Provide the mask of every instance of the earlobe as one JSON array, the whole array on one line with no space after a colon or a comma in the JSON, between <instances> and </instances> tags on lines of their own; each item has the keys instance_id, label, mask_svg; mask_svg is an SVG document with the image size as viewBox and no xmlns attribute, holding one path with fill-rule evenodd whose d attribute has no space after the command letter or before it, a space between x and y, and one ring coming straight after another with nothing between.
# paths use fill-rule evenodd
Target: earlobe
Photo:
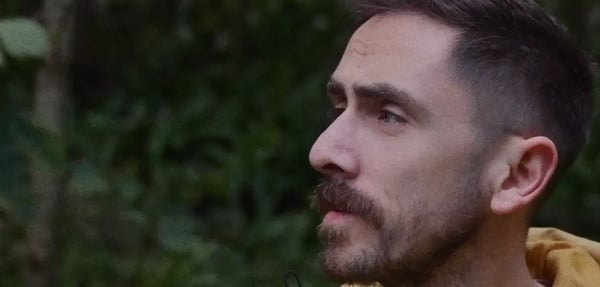
<instances>
[{"instance_id":1,"label":"earlobe","mask_svg":"<svg viewBox=\"0 0 600 287\"><path fill-rule=\"evenodd\" d=\"M495 193L492 198L491 205L491 210L495 213L501 215L505 215L510 214L514 212L524 205L525 203L522 197L518 196L514 190L505 190L499 193Z\"/></svg>"},{"instance_id":2,"label":"earlobe","mask_svg":"<svg viewBox=\"0 0 600 287\"><path fill-rule=\"evenodd\" d=\"M491 209L494 213L504 215L513 213L532 203L542 195L556 168L558 155L554 143L549 139L545 137L533 137L528 139L518 138L514 138L509 141L500 161L500 165L504 166L503 172L498 174L494 186L494 193L491 200Z\"/></svg>"}]
</instances>

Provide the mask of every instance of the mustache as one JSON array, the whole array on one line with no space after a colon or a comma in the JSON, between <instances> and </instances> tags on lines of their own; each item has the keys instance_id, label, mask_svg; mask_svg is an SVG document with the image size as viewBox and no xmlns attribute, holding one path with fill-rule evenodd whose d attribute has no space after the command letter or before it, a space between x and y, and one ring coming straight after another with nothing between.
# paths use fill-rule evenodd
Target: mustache
<instances>
[{"instance_id":1,"label":"mustache","mask_svg":"<svg viewBox=\"0 0 600 287\"><path fill-rule=\"evenodd\" d=\"M325 214L329 211L337 211L345 213L349 213L361 218L378 229L382 228L383 222L383 212L380 206L376 204L373 200L365 196L363 192L350 186L342 180L336 179L324 178L314 189L312 200L312 206L318 210L321 214Z\"/></svg>"}]
</instances>

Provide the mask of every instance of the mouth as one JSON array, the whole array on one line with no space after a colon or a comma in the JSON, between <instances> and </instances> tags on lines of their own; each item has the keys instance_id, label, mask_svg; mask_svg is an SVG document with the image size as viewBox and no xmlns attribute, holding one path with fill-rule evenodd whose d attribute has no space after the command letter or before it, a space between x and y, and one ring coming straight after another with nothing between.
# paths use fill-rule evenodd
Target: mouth
<instances>
[{"instance_id":1,"label":"mouth","mask_svg":"<svg viewBox=\"0 0 600 287\"><path fill-rule=\"evenodd\" d=\"M336 222L342 219L353 215L351 212L337 207L331 202L326 200L322 200L316 203L317 207L320 211L322 218L322 224L331 224Z\"/></svg>"},{"instance_id":2,"label":"mouth","mask_svg":"<svg viewBox=\"0 0 600 287\"><path fill-rule=\"evenodd\" d=\"M359 219L379 229L383 221L381 214L384 214L374 201L363 195L361 191L351 187L342 181L337 181L325 180L318 185L315 189L312 200L313 207L319 211L323 219L322 224L326 225L331 224L340 224Z\"/></svg>"},{"instance_id":3,"label":"mouth","mask_svg":"<svg viewBox=\"0 0 600 287\"><path fill-rule=\"evenodd\" d=\"M319 200L314 202L322 217L322 224L325 225L338 224L345 221L358 216L348 208L342 208L345 204L337 204L331 201L324 197L320 197Z\"/></svg>"},{"instance_id":4,"label":"mouth","mask_svg":"<svg viewBox=\"0 0 600 287\"><path fill-rule=\"evenodd\" d=\"M346 220L354 216L352 213L342 211L338 210L330 210L326 212L325 213L323 217L323 224L333 224L339 222L343 220Z\"/></svg>"}]
</instances>

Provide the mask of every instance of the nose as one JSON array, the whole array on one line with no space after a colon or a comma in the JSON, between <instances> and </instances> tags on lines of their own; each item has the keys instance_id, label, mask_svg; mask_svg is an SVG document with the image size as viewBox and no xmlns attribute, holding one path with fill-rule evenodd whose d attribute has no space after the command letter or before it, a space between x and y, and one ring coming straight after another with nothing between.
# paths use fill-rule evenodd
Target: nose
<instances>
[{"instance_id":1,"label":"nose","mask_svg":"<svg viewBox=\"0 0 600 287\"><path fill-rule=\"evenodd\" d=\"M323 174L333 178L349 179L357 176L359 168L357 148L355 144L356 133L357 131L351 120L346 113L343 113L317 138L312 147L309 154L309 161L313 168Z\"/></svg>"}]
</instances>

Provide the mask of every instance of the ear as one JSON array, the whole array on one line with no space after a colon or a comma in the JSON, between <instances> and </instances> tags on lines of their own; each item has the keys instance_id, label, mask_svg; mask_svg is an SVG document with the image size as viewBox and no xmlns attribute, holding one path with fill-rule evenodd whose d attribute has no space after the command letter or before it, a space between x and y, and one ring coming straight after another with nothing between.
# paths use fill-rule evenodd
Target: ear
<instances>
[{"instance_id":1,"label":"ear","mask_svg":"<svg viewBox=\"0 0 600 287\"><path fill-rule=\"evenodd\" d=\"M556 147L552 141L546 137L539 136L526 139L518 137L511 138L507 143L496 164L499 165L492 184L494 191L491 201L491 211L497 214L511 214L530 204L540 197L551 178L557 166L558 155Z\"/></svg>"}]
</instances>

